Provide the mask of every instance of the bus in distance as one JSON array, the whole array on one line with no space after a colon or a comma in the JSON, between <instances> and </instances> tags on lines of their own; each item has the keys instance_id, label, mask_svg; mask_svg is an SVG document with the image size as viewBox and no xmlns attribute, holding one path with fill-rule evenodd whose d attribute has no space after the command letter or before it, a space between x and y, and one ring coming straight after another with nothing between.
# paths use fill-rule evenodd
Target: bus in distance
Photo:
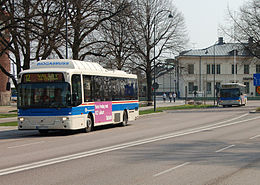
<instances>
[{"instance_id":1,"label":"bus in distance","mask_svg":"<svg viewBox=\"0 0 260 185\"><path fill-rule=\"evenodd\" d=\"M229 106L236 105L240 106L248 104L247 103L247 96L245 92L246 88L246 86L242 84L238 83L224 83L226 84L222 84L220 90L219 105L221 105L224 107Z\"/></svg>"},{"instance_id":2,"label":"bus in distance","mask_svg":"<svg viewBox=\"0 0 260 185\"><path fill-rule=\"evenodd\" d=\"M87 132L92 131L95 126L120 123L125 127L129 121L135 120L139 115L138 87L137 80L137 76L132 74L127 74L126 72L117 70L108 70L96 63L64 59L42 60L32 64L31 69L23 71L19 74L18 84L18 95L17 99L18 113L18 130L37 130L41 133L46 133L50 130L70 130L83 129Z\"/></svg>"}]
</instances>

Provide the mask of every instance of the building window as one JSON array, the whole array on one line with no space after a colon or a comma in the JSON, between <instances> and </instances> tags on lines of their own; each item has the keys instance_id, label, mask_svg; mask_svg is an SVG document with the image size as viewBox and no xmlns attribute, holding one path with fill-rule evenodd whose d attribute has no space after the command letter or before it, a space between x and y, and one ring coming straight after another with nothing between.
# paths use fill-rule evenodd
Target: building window
<instances>
[{"instance_id":1,"label":"building window","mask_svg":"<svg viewBox=\"0 0 260 185\"><path fill-rule=\"evenodd\" d=\"M234 74L234 64L232 64L232 74ZM235 68L236 71L236 75L237 73L237 63L236 66L236 70Z\"/></svg>"},{"instance_id":2,"label":"building window","mask_svg":"<svg viewBox=\"0 0 260 185\"><path fill-rule=\"evenodd\" d=\"M249 86L249 82L244 82L244 85L246 85L245 93L248 94L249 94L250 91Z\"/></svg>"},{"instance_id":3,"label":"building window","mask_svg":"<svg viewBox=\"0 0 260 185\"><path fill-rule=\"evenodd\" d=\"M188 67L188 74L194 74L194 64L189 64Z\"/></svg>"},{"instance_id":4,"label":"building window","mask_svg":"<svg viewBox=\"0 0 260 185\"><path fill-rule=\"evenodd\" d=\"M212 65L212 74L215 74L215 65Z\"/></svg>"},{"instance_id":5,"label":"building window","mask_svg":"<svg viewBox=\"0 0 260 185\"><path fill-rule=\"evenodd\" d=\"M258 63L256 66L256 73L260 73L260 65Z\"/></svg>"},{"instance_id":6,"label":"building window","mask_svg":"<svg viewBox=\"0 0 260 185\"><path fill-rule=\"evenodd\" d=\"M207 94L211 94L211 82L207 82Z\"/></svg>"},{"instance_id":7,"label":"building window","mask_svg":"<svg viewBox=\"0 0 260 185\"><path fill-rule=\"evenodd\" d=\"M244 74L249 74L249 65L245 64L244 67Z\"/></svg>"},{"instance_id":8,"label":"building window","mask_svg":"<svg viewBox=\"0 0 260 185\"><path fill-rule=\"evenodd\" d=\"M221 74L221 69L220 64L217 64L216 68L217 66L217 74Z\"/></svg>"},{"instance_id":9,"label":"building window","mask_svg":"<svg viewBox=\"0 0 260 185\"><path fill-rule=\"evenodd\" d=\"M207 64L207 74L210 74L210 64Z\"/></svg>"},{"instance_id":10,"label":"building window","mask_svg":"<svg viewBox=\"0 0 260 185\"><path fill-rule=\"evenodd\" d=\"M192 94L194 90L194 82L189 82L188 84L188 88L189 94Z\"/></svg>"}]
</instances>

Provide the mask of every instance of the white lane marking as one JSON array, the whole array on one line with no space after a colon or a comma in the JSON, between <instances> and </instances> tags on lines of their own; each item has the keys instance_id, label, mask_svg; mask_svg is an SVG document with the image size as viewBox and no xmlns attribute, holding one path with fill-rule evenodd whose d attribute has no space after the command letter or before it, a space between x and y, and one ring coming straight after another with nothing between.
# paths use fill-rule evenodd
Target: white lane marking
<instances>
[{"instance_id":1,"label":"white lane marking","mask_svg":"<svg viewBox=\"0 0 260 185\"><path fill-rule=\"evenodd\" d=\"M230 148L235 146L236 145L232 145L225 147L216 151L216 153L218 153Z\"/></svg>"},{"instance_id":2,"label":"white lane marking","mask_svg":"<svg viewBox=\"0 0 260 185\"><path fill-rule=\"evenodd\" d=\"M41 141L39 142L30 143L26 144L20 145L8 147L9 149L21 147L33 145L43 143L46 141Z\"/></svg>"},{"instance_id":3,"label":"white lane marking","mask_svg":"<svg viewBox=\"0 0 260 185\"><path fill-rule=\"evenodd\" d=\"M250 140L260 137L260 135L255 135L257 136L254 136L248 139L250 139Z\"/></svg>"},{"instance_id":4,"label":"white lane marking","mask_svg":"<svg viewBox=\"0 0 260 185\"><path fill-rule=\"evenodd\" d=\"M156 177L164 174L172 171L176 169L187 165L191 163L190 162L186 162L182 164L169 169L161 172L154 175L152 176Z\"/></svg>"},{"instance_id":5,"label":"white lane marking","mask_svg":"<svg viewBox=\"0 0 260 185\"><path fill-rule=\"evenodd\" d=\"M141 140L112 146L98 149L79 153L74 154L60 157L49 159L42 161L12 167L0 170L0 176L9 174L17 172L23 171L40 167L46 166L63 162L86 157L92 156L122 149L140 145L173 138L192 134L201 132L210 129L215 129L228 126L234 125L243 122L251 121L252 120L259 119L260 117L260 116L257 117L253 118L225 124L221 125L217 124L215 124L207 126L180 132L168 134Z\"/></svg>"}]
</instances>

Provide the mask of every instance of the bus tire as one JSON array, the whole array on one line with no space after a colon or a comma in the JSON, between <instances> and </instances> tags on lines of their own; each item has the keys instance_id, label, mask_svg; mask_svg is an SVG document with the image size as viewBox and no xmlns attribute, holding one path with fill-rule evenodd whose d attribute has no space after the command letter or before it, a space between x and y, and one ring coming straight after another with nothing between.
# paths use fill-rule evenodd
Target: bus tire
<instances>
[{"instance_id":1,"label":"bus tire","mask_svg":"<svg viewBox=\"0 0 260 185\"><path fill-rule=\"evenodd\" d=\"M84 130L86 133L89 132L93 131L94 129L94 123L91 115L89 113L88 118L86 122L86 126Z\"/></svg>"},{"instance_id":2,"label":"bus tire","mask_svg":"<svg viewBox=\"0 0 260 185\"><path fill-rule=\"evenodd\" d=\"M127 126L128 122L128 117L126 109L123 114L123 120L121 124L121 126Z\"/></svg>"}]
</instances>

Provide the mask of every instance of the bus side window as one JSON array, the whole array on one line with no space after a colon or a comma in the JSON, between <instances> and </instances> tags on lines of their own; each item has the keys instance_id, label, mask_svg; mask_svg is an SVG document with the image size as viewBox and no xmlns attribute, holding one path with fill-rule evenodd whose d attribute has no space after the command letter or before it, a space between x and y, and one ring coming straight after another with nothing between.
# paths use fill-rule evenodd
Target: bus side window
<instances>
[{"instance_id":1,"label":"bus side window","mask_svg":"<svg viewBox=\"0 0 260 185\"><path fill-rule=\"evenodd\" d=\"M73 75L72 78L72 104L76 106L81 104L82 102L82 96L81 81L81 76L79 75Z\"/></svg>"}]
</instances>

